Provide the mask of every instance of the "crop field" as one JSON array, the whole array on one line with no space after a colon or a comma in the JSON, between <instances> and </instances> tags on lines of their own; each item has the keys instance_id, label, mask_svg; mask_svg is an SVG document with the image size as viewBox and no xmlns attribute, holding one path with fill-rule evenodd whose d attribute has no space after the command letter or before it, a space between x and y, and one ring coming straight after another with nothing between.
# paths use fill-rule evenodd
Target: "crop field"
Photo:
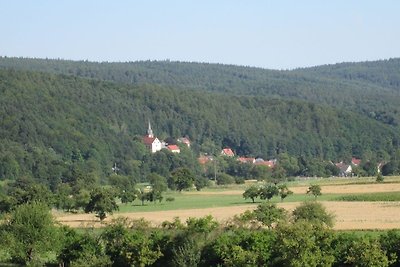
<instances>
[{"instance_id":1,"label":"crop field","mask_svg":"<svg viewBox=\"0 0 400 267\"><path fill-rule=\"evenodd\" d=\"M379 230L394 229L400 229L400 178L392 178L391 182L379 184L370 181L344 180L348 183L335 181L320 183L316 180L310 180L306 182L289 184L290 189L295 193L281 202L278 197L274 197L271 201L286 209L290 212L303 201L314 200L313 196L305 195L309 184L321 184L322 195L317 198L329 211L335 215L335 224L334 229L341 230L362 230L375 229ZM133 205L120 204L120 211L107 218L106 222L118 217L126 217L132 219L138 219L143 218L149 221L155 226L159 225L164 221L171 221L177 216L183 221L190 217L199 217L210 215L222 223L230 220L233 216L255 208L261 202L256 198L256 203L243 199L242 194L245 187L240 187L213 188L198 192L191 191L182 193L170 192L165 194L165 198L172 197L176 200L171 202L147 203L143 206L136 200ZM76 227L101 226L94 214L73 214L59 213L55 215L61 223Z\"/></svg>"}]
</instances>

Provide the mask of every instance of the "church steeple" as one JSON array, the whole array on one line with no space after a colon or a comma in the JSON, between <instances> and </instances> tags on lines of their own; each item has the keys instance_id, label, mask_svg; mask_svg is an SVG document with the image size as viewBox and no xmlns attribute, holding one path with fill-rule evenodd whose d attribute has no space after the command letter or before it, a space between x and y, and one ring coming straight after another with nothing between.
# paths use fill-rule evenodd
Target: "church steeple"
<instances>
[{"instance_id":1,"label":"church steeple","mask_svg":"<svg viewBox=\"0 0 400 267\"><path fill-rule=\"evenodd\" d=\"M148 136L149 137L153 138L154 136L151 126L150 121L149 119L148 124L148 128L147 132Z\"/></svg>"}]
</instances>

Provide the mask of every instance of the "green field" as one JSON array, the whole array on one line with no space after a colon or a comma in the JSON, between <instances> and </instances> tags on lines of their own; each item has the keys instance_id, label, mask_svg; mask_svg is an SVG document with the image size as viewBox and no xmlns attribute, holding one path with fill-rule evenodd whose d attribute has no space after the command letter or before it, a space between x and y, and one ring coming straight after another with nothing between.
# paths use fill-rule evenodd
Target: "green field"
<instances>
[{"instance_id":1,"label":"green field","mask_svg":"<svg viewBox=\"0 0 400 267\"><path fill-rule=\"evenodd\" d=\"M253 204L250 199L245 200L241 195L219 195L213 194L207 195L201 194L186 194L171 192L169 192L164 195L164 199L168 197L172 197L176 199L171 202L165 202L164 200L160 203L145 202L145 206L142 206L140 201L135 200L133 204L119 204L119 212L143 212L150 211L171 210L194 209L201 208L224 207ZM308 200L314 200L314 197L306 194L294 194L286 198L283 202L300 202ZM334 200L343 195L339 194L323 194L317 198L318 200L329 201ZM271 199L272 204L282 202L278 196ZM267 200L262 200L256 199L255 205L256 205Z\"/></svg>"}]
</instances>

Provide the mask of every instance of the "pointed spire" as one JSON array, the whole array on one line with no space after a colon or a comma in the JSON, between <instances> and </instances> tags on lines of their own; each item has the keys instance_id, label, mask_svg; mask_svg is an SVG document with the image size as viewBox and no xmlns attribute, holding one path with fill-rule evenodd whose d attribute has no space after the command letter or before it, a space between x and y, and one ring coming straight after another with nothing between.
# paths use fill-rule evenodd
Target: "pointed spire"
<instances>
[{"instance_id":1,"label":"pointed spire","mask_svg":"<svg viewBox=\"0 0 400 267\"><path fill-rule=\"evenodd\" d=\"M148 122L148 130L147 131L148 137L152 137L150 138L154 137L154 135L151 127L150 120Z\"/></svg>"}]
</instances>

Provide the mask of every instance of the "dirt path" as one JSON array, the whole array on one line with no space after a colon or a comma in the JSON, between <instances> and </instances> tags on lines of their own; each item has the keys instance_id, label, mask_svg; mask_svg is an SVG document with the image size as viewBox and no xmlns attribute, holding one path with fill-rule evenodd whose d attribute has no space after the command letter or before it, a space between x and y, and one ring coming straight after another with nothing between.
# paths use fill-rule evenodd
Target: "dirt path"
<instances>
[{"instance_id":1,"label":"dirt path","mask_svg":"<svg viewBox=\"0 0 400 267\"><path fill-rule=\"evenodd\" d=\"M326 207L328 211L334 213L336 217L335 229L341 230L362 229L385 229L400 228L400 203L386 202L321 202ZM147 212L141 212L117 214L107 219L109 221L120 216L132 219L138 219L143 218L149 221L154 225L160 225L164 220L172 221L174 217L178 217L183 221L190 217L202 217L207 215L211 215L217 220L221 222L227 221L235 215L242 213L246 210L255 208L255 205L248 205L244 206L222 207L215 208L178 210L167 211ZM62 223L74 227L81 227L100 226L94 215L87 214L64 215L56 218ZM278 205L290 211L301 203L295 202L281 203Z\"/></svg>"}]
</instances>

